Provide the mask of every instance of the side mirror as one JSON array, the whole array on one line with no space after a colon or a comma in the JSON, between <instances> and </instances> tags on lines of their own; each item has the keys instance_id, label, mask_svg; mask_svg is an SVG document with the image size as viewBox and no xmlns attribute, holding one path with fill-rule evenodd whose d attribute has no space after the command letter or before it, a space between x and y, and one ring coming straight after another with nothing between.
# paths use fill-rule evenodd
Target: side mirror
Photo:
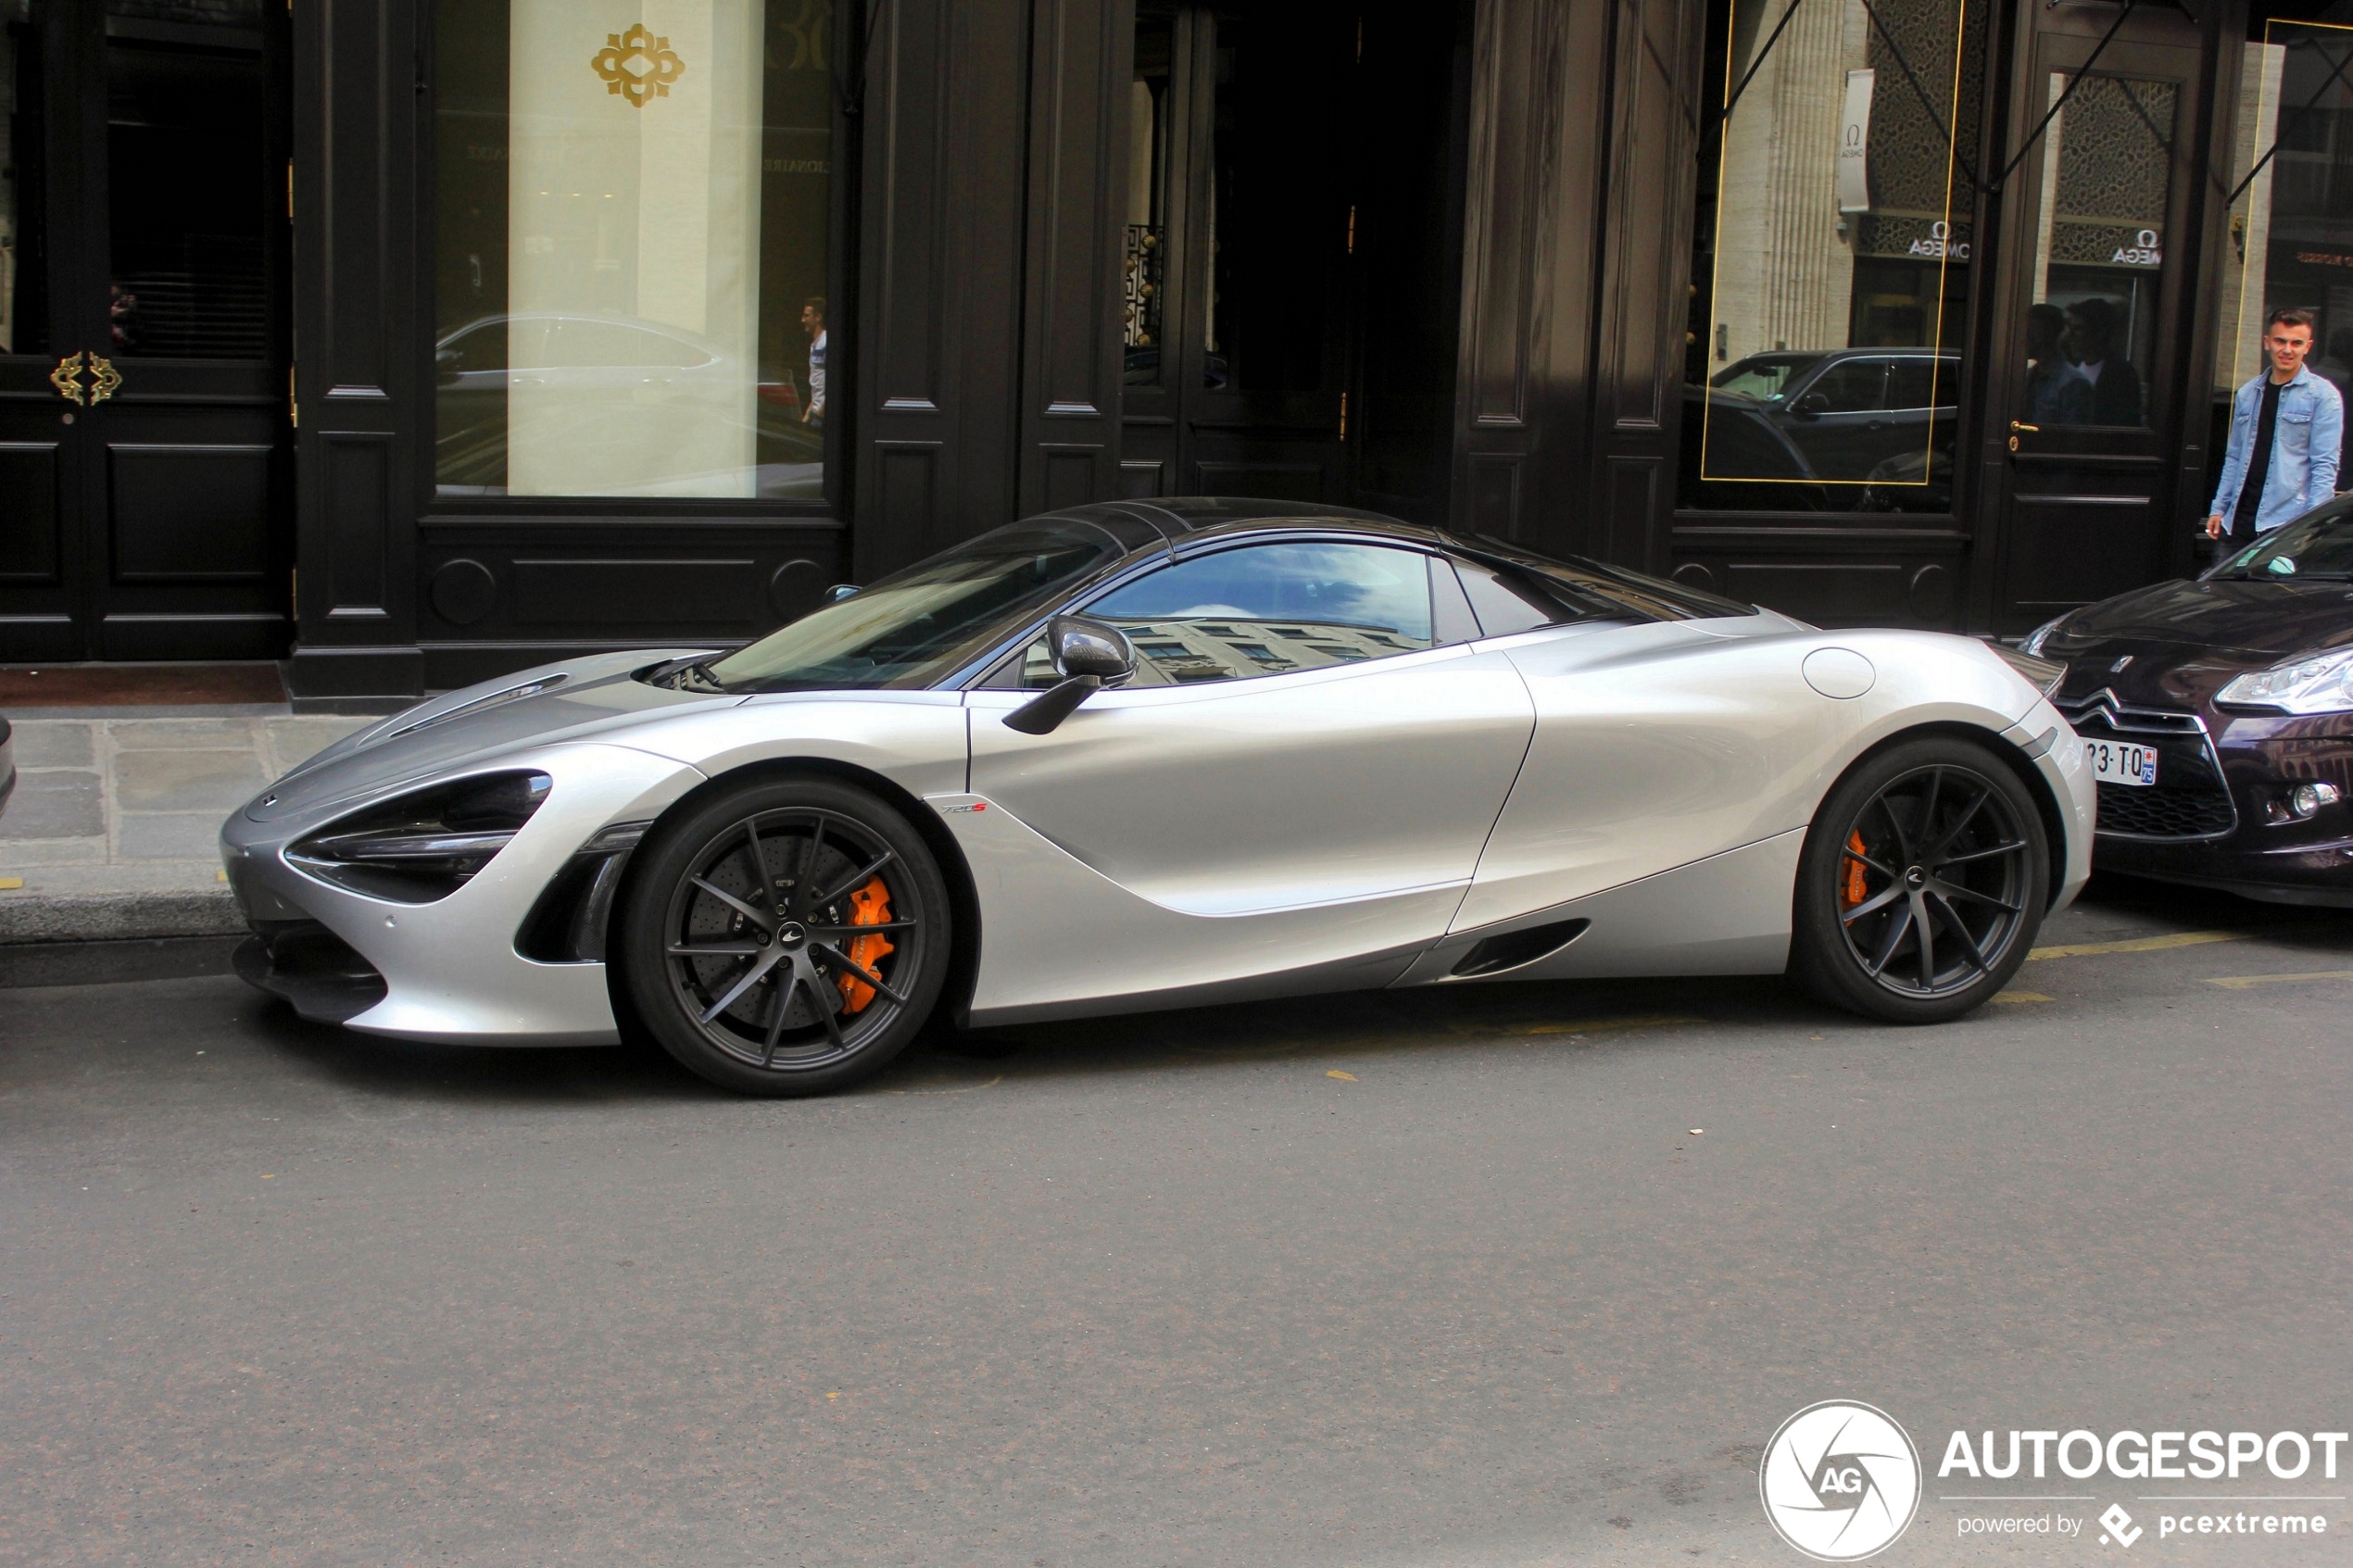
<instances>
[{"instance_id":1,"label":"side mirror","mask_svg":"<svg viewBox=\"0 0 2353 1568\"><path fill-rule=\"evenodd\" d=\"M831 586L825 591L824 597L826 603L837 603L856 596L861 592L859 585L851 583L838 583Z\"/></svg>"},{"instance_id":2,"label":"side mirror","mask_svg":"<svg viewBox=\"0 0 2353 1568\"><path fill-rule=\"evenodd\" d=\"M1826 394L1813 393L1801 399L1793 410L1794 414L1801 419L1810 420L1818 418L1831 411L1831 401Z\"/></svg>"},{"instance_id":3,"label":"side mirror","mask_svg":"<svg viewBox=\"0 0 2353 1568\"><path fill-rule=\"evenodd\" d=\"M1061 679L1057 684L1005 718L1005 725L1024 734L1044 734L1058 727L1086 698L1099 689L1125 684L1135 673L1137 654L1126 635L1114 626L1077 616L1057 616L1050 622L1047 634L1053 665Z\"/></svg>"}]
</instances>

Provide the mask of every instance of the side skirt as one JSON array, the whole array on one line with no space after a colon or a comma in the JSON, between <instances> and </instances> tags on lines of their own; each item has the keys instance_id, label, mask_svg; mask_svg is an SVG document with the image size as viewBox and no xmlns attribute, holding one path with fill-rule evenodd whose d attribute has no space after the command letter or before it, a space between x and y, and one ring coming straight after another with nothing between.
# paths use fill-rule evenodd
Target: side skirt
<instances>
[{"instance_id":1,"label":"side skirt","mask_svg":"<svg viewBox=\"0 0 2353 1568\"><path fill-rule=\"evenodd\" d=\"M1451 933L1392 984L1398 986L1515 980L1779 973L1787 966L1795 871L1806 831L1801 828L1571 901L1479 927ZM1562 943L1513 966L1458 975L1455 972L1481 943L1513 932L1586 922Z\"/></svg>"}]
</instances>

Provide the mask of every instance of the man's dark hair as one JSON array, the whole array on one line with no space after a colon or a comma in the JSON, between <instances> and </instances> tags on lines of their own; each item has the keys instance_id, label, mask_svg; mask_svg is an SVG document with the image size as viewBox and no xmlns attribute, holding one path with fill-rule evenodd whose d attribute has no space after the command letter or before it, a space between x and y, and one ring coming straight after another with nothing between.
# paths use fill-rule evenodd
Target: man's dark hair
<instances>
[{"instance_id":1,"label":"man's dark hair","mask_svg":"<svg viewBox=\"0 0 2353 1568\"><path fill-rule=\"evenodd\" d=\"M824 296L810 296L804 300L803 308L812 310L821 320L826 318L826 300Z\"/></svg>"},{"instance_id":2,"label":"man's dark hair","mask_svg":"<svg viewBox=\"0 0 2353 1568\"><path fill-rule=\"evenodd\" d=\"M2067 307L2067 313L2075 320L2090 339L2092 347L2104 351L2112 346L2117 324L2117 312L2114 304L2104 296L2093 295L2075 302Z\"/></svg>"},{"instance_id":3,"label":"man's dark hair","mask_svg":"<svg viewBox=\"0 0 2353 1568\"><path fill-rule=\"evenodd\" d=\"M2316 315L2311 309L2299 307L2284 307L2272 310L2267 318L2265 327L2267 334L2274 326L2303 327L2309 333L2316 332Z\"/></svg>"}]
</instances>

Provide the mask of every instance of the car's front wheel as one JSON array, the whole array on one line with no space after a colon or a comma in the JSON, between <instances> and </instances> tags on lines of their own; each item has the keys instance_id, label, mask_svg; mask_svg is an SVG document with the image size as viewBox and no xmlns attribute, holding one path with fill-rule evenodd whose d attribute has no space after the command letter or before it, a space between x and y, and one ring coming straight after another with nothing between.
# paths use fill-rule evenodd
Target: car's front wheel
<instances>
[{"instance_id":1,"label":"car's front wheel","mask_svg":"<svg viewBox=\"0 0 2353 1568\"><path fill-rule=\"evenodd\" d=\"M1908 1024L1942 1022L1962 1016L1998 994L2026 960L2048 901L2048 835L2040 813L2019 776L1985 746L1964 738L1937 736L1902 743L1862 761L1834 786L1818 813L1802 852L1794 896L1791 973L1818 999L1869 1016Z\"/></svg>"},{"instance_id":2,"label":"car's front wheel","mask_svg":"<svg viewBox=\"0 0 2353 1568\"><path fill-rule=\"evenodd\" d=\"M770 1096L809 1095L837 1088L878 1070L913 1038L938 997L951 950L951 912L942 876L922 838L899 811L868 792L828 778L755 779L722 790L656 829L640 850L620 930L623 977L635 1010L665 1049L691 1071L731 1090Z\"/></svg>"}]
</instances>

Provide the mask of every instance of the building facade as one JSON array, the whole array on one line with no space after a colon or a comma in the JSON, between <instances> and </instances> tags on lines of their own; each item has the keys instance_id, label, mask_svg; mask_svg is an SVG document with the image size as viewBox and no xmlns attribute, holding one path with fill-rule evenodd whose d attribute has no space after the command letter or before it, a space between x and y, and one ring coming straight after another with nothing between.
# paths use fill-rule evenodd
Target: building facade
<instances>
[{"instance_id":1,"label":"building facade","mask_svg":"<svg viewBox=\"0 0 2353 1568\"><path fill-rule=\"evenodd\" d=\"M2104 0L3 0L6 144L0 217L0 660L284 658L301 701L406 698L586 648L737 642L937 548L1030 511L1092 500L1207 492L1360 506L1640 567L1818 621L2018 633L2068 607L2194 567L2228 388L2253 373L2264 311L2295 303L2321 314L2319 371L2353 381L2353 6Z\"/></svg>"}]
</instances>

